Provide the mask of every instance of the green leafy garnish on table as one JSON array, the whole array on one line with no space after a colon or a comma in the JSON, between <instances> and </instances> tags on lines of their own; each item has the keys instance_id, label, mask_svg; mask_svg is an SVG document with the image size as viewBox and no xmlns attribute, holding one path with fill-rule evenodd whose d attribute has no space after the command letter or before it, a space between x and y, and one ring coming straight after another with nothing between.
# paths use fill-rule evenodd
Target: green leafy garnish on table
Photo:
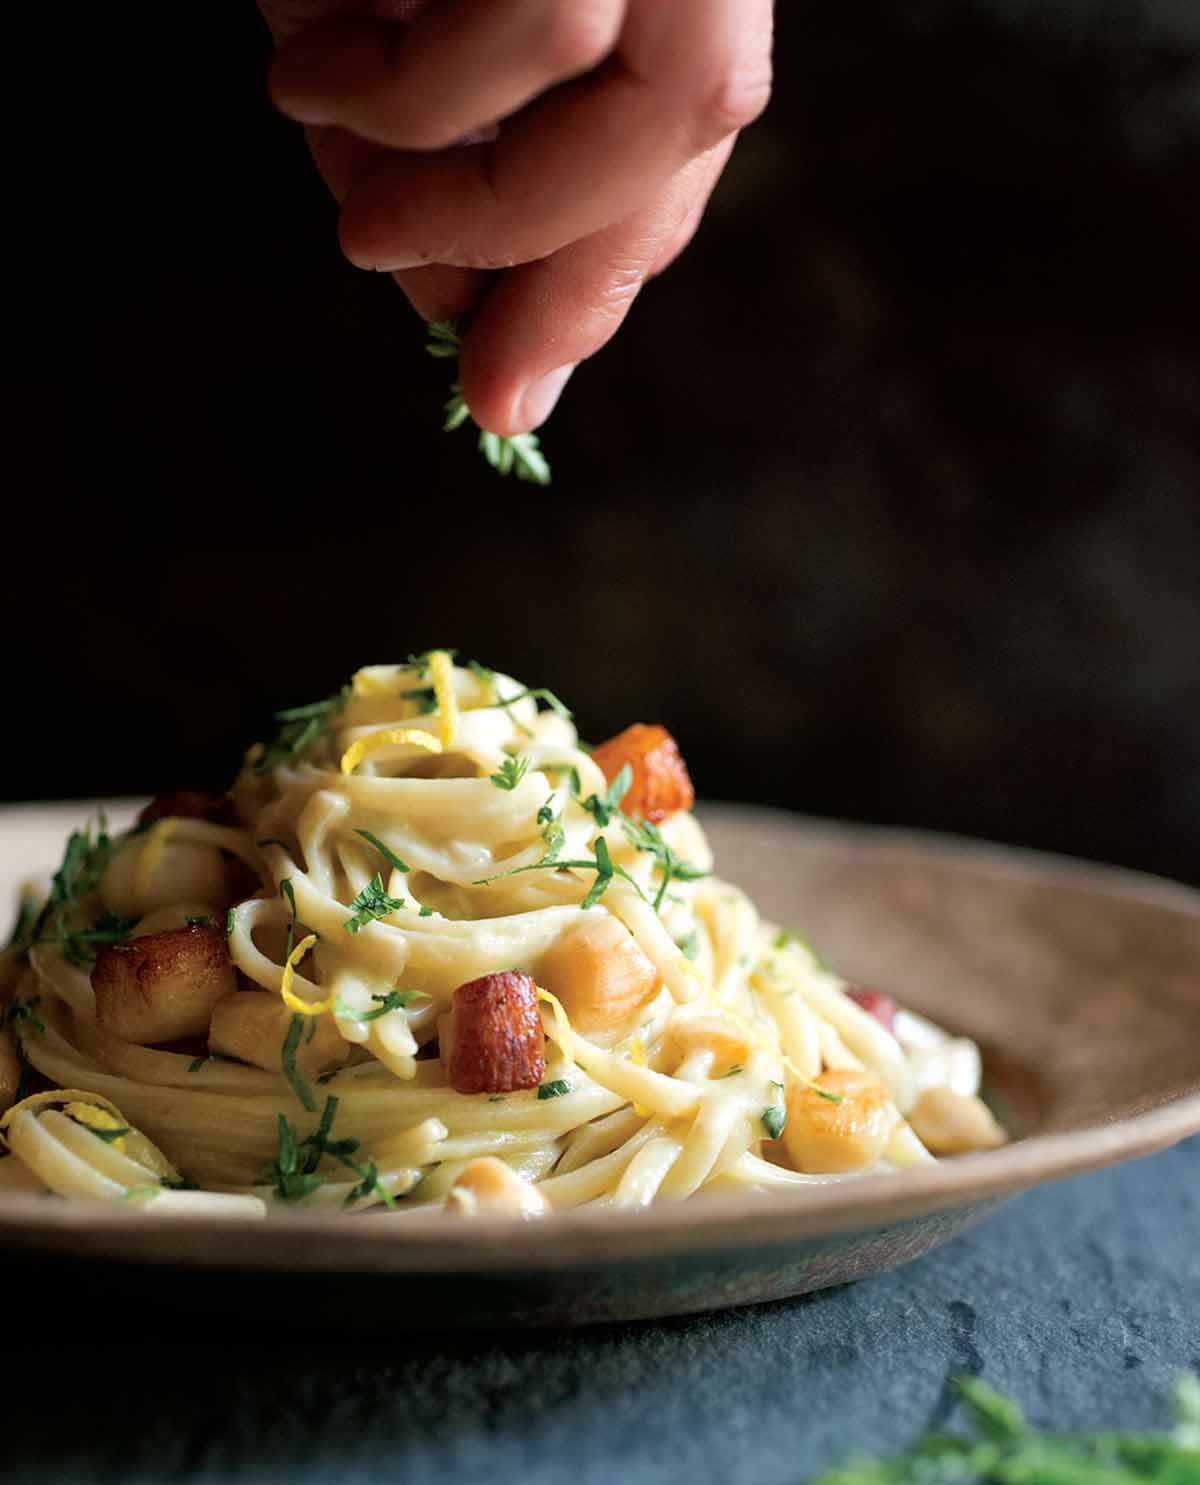
<instances>
[{"instance_id":1,"label":"green leafy garnish on table","mask_svg":"<svg viewBox=\"0 0 1200 1485\"><path fill-rule=\"evenodd\" d=\"M515 473L519 479L545 486L551 482L550 466L540 448L538 437L532 432L503 437L481 428L479 432L478 447L490 465L502 475ZM456 359L461 349L461 332L454 321L442 321L427 324L426 352L438 359ZM445 417L443 431L453 431L473 417L463 395L457 379L451 386L451 396L444 406Z\"/></svg>"},{"instance_id":2,"label":"green leafy garnish on table","mask_svg":"<svg viewBox=\"0 0 1200 1485\"><path fill-rule=\"evenodd\" d=\"M1176 1428L1171 1432L1101 1432L1090 1434L1042 1432L1029 1427L1016 1403L977 1378L959 1377L952 1383L973 1427L973 1434L931 1432L903 1455L887 1461L857 1461L819 1476L811 1485L1145 1485L1200 1485L1200 1380L1189 1374L1181 1377L1175 1388Z\"/></svg>"}]
</instances>

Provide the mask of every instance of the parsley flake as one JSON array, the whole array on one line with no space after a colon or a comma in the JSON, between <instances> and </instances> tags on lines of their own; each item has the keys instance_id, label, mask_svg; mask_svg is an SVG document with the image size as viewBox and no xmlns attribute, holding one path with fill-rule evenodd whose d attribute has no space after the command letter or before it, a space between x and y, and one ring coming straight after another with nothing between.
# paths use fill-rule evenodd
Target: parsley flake
<instances>
[{"instance_id":1,"label":"parsley flake","mask_svg":"<svg viewBox=\"0 0 1200 1485\"><path fill-rule=\"evenodd\" d=\"M356 833L366 840L379 851L392 868L402 874L407 874L410 870L409 865L404 862L392 848L371 832L363 829L357 829Z\"/></svg>"},{"instance_id":2,"label":"parsley flake","mask_svg":"<svg viewBox=\"0 0 1200 1485\"><path fill-rule=\"evenodd\" d=\"M342 710L351 692L350 686L343 686L339 691L321 701L276 712L273 719L283 724L274 739L265 746L253 765L255 773L264 774L283 764L291 762L307 751L327 730L334 716Z\"/></svg>"},{"instance_id":3,"label":"parsley flake","mask_svg":"<svg viewBox=\"0 0 1200 1485\"><path fill-rule=\"evenodd\" d=\"M354 915L342 923L346 933L355 934L368 924L385 917L405 906L404 899L396 899L388 896L384 890L380 872L376 874L349 905L354 911Z\"/></svg>"},{"instance_id":4,"label":"parsley flake","mask_svg":"<svg viewBox=\"0 0 1200 1485\"><path fill-rule=\"evenodd\" d=\"M296 1096L307 1112L316 1112L317 1104L311 1090L298 1070L295 1058L305 1026L306 1016L296 1012L292 1017L288 1032L282 1047L281 1064L283 1074L291 1086Z\"/></svg>"},{"instance_id":5,"label":"parsley flake","mask_svg":"<svg viewBox=\"0 0 1200 1485\"><path fill-rule=\"evenodd\" d=\"M769 1106L762 1111L761 1121L770 1139L774 1140L780 1137L786 1125L787 1119L787 1113L786 1108L778 1106Z\"/></svg>"},{"instance_id":6,"label":"parsley flake","mask_svg":"<svg viewBox=\"0 0 1200 1485\"><path fill-rule=\"evenodd\" d=\"M571 1091L571 1085L565 1080L560 1079L541 1084L537 1087L537 1100L542 1101L557 1098L565 1095Z\"/></svg>"}]
</instances>

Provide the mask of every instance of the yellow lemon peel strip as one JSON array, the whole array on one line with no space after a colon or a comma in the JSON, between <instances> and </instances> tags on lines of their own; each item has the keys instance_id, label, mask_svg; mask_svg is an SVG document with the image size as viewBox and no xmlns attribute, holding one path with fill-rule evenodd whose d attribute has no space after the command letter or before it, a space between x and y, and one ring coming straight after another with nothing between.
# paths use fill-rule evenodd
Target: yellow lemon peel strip
<instances>
[{"instance_id":1,"label":"yellow lemon peel strip","mask_svg":"<svg viewBox=\"0 0 1200 1485\"><path fill-rule=\"evenodd\" d=\"M411 744L436 754L442 751L442 743L429 732L418 728L388 728L376 731L358 739L344 753L340 762L340 768L343 775L349 775L367 755L385 746Z\"/></svg>"},{"instance_id":2,"label":"yellow lemon peel strip","mask_svg":"<svg viewBox=\"0 0 1200 1485\"><path fill-rule=\"evenodd\" d=\"M777 1047L772 1047L747 1020L723 1004L716 1004L715 1008L742 1032L751 1044L768 1055L778 1057L787 1071L801 1084L816 1091L820 1096L830 1102L841 1104L842 1096L833 1093L805 1074Z\"/></svg>"},{"instance_id":3,"label":"yellow lemon peel strip","mask_svg":"<svg viewBox=\"0 0 1200 1485\"><path fill-rule=\"evenodd\" d=\"M459 712L454 683L454 668L450 655L444 651L433 651L427 659L434 688L437 706L441 721L441 745L447 750L453 743L457 735L459 720Z\"/></svg>"},{"instance_id":4,"label":"yellow lemon peel strip","mask_svg":"<svg viewBox=\"0 0 1200 1485\"><path fill-rule=\"evenodd\" d=\"M62 1112L76 1122L94 1131L108 1132L121 1129L129 1129L126 1124L95 1104L72 1101L63 1107ZM123 1153L125 1149L125 1139L121 1137L110 1141L114 1148Z\"/></svg>"},{"instance_id":5,"label":"yellow lemon peel strip","mask_svg":"<svg viewBox=\"0 0 1200 1485\"><path fill-rule=\"evenodd\" d=\"M332 996L322 1001L312 1002L304 1000L295 994L291 988L295 966L317 942L317 935L311 934L304 938L294 947L283 968L280 986L280 994L286 1006L295 1013L307 1016L317 1016L333 1010L334 1001Z\"/></svg>"}]
</instances>

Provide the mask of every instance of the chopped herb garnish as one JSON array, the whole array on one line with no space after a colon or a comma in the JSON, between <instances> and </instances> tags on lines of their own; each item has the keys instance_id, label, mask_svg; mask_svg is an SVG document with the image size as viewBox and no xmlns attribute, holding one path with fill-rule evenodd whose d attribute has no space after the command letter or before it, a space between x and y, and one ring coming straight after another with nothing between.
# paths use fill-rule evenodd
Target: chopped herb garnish
<instances>
[{"instance_id":1,"label":"chopped herb garnish","mask_svg":"<svg viewBox=\"0 0 1200 1485\"><path fill-rule=\"evenodd\" d=\"M424 918L432 916L434 912L434 908L427 906L420 906L418 917Z\"/></svg>"},{"instance_id":2,"label":"chopped herb garnish","mask_svg":"<svg viewBox=\"0 0 1200 1485\"><path fill-rule=\"evenodd\" d=\"M88 944L93 941L116 941L111 938L93 940L73 927L70 920L77 904L96 890L112 856L114 847L108 834L106 817L102 811L97 817L96 840L92 842L90 825L83 831L72 831L68 838L60 866L54 874L49 895L29 933L31 943L46 936L61 946L65 957L79 967L90 963L94 956ZM48 924L53 926L53 934L46 935ZM111 924L100 931L111 932Z\"/></svg>"},{"instance_id":3,"label":"chopped herb garnish","mask_svg":"<svg viewBox=\"0 0 1200 1485\"><path fill-rule=\"evenodd\" d=\"M194 1059L188 1066L187 1071L190 1074L197 1072L201 1068L210 1060L208 1056L202 1055Z\"/></svg>"},{"instance_id":4,"label":"chopped herb garnish","mask_svg":"<svg viewBox=\"0 0 1200 1485\"><path fill-rule=\"evenodd\" d=\"M187 926L208 926L211 920L208 914L201 915L187 916L186 923Z\"/></svg>"},{"instance_id":5,"label":"chopped herb garnish","mask_svg":"<svg viewBox=\"0 0 1200 1485\"><path fill-rule=\"evenodd\" d=\"M31 897L23 897L20 903L16 920L6 945L10 949L26 949L32 940L34 923L38 913L37 901Z\"/></svg>"},{"instance_id":6,"label":"chopped herb garnish","mask_svg":"<svg viewBox=\"0 0 1200 1485\"><path fill-rule=\"evenodd\" d=\"M1137 1485L1145 1480L1160 1485L1184 1485L1200 1478L1200 1385L1193 1374L1184 1374L1175 1386L1176 1425L1173 1433L1103 1431L1092 1435L1041 1432L1030 1429L1017 1405L977 1377L956 1377L951 1382L974 1430L972 1435L932 1431L902 1456L886 1462L858 1461L820 1476L813 1485L1019 1485Z\"/></svg>"},{"instance_id":7,"label":"chopped herb garnish","mask_svg":"<svg viewBox=\"0 0 1200 1485\"><path fill-rule=\"evenodd\" d=\"M127 1126L110 1129L103 1129L88 1125L83 1125L91 1134L106 1143L113 1143L117 1140L131 1133L131 1129Z\"/></svg>"},{"instance_id":8,"label":"chopped herb garnish","mask_svg":"<svg viewBox=\"0 0 1200 1485\"><path fill-rule=\"evenodd\" d=\"M591 887L580 904L585 909L595 905L599 900L611 882L614 874L614 870L606 839L602 835L596 839L595 848L596 876Z\"/></svg>"},{"instance_id":9,"label":"chopped herb garnish","mask_svg":"<svg viewBox=\"0 0 1200 1485\"><path fill-rule=\"evenodd\" d=\"M232 935L236 926L236 910L232 907L227 910L226 917L225 929L227 937Z\"/></svg>"},{"instance_id":10,"label":"chopped herb garnish","mask_svg":"<svg viewBox=\"0 0 1200 1485\"><path fill-rule=\"evenodd\" d=\"M36 995L27 1000L14 999L5 1011L0 1011L0 1026L27 1026L40 1034L45 1031L45 1025L36 1014L34 1007L40 1003L41 995Z\"/></svg>"},{"instance_id":11,"label":"chopped herb garnish","mask_svg":"<svg viewBox=\"0 0 1200 1485\"><path fill-rule=\"evenodd\" d=\"M688 959L693 961L699 956L700 946L698 931L694 929L685 934L678 942L678 946L682 954Z\"/></svg>"},{"instance_id":12,"label":"chopped herb garnish","mask_svg":"<svg viewBox=\"0 0 1200 1485\"><path fill-rule=\"evenodd\" d=\"M277 1118L279 1149L276 1161L268 1168L264 1175L274 1188L276 1194L282 1201L295 1202L302 1200L324 1184L324 1178L300 1169L299 1148L295 1133L285 1115L280 1113Z\"/></svg>"},{"instance_id":13,"label":"chopped herb garnish","mask_svg":"<svg viewBox=\"0 0 1200 1485\"><path fill-rule=\"evenodd\" d=\"M499 770L489 776L492 783L498 788L508 791L514 791L525 776L529 766L529 761L528 757L516 758L509 757L501 764Z\"/></svg>"},{"instance_id":14,"label":"chopped herb garnish","mask_svg":"<svg viewBox=\"0 0 1200 1485\"><path fill-rule=\"evenodd\" d=\"M621 803L633 783L633 770L629 764L625 764L603 795L592 794L588 799L582 802L582 808L592 814L600 828L605 828L619 812Z\"/></svg>"},{"instance_id":15,"label":"chopped herb garnish","mask_svg":"<svg viewBox=\"0 0 1200 1485\"><path fill-rule=\"evenodd\" d=\"M560 1097L571 1091L571 1085L565 1080L560 1079L541 1084L537 1087L537 1097L539 1101L552 1099Z\"/></svg>"},{"instance_id":16,"label":"chopped herb garnish","mask_svg":"<svg viewBox=\"0 0 1200 1485\"><path fill-rule=\"evenodd\" d=\"M742 1073L743 1069L743 1065L739 1063L735 1063L723 1074L721 1075L722 1079L731 1077Z\"/></svg>"},{"instance_id":17,"label":"chopped herb garnish","mask_svg":"<svg viewBox=\"0 0 1200 1485\"><path fill-rule=\"evenodd\" d=\"M354 916L344 921L343 927L346 932L354 934L367 924L387 916L405 906L404 899L396 899L388 896L384 890L381 875L377 873L349 905L354 911Z\"/></svg>"},{"instance_id":18,"label":"chopped herb garnish","mask_svg":"<svg viewBox=\"0 0 1200 1485\"><path fill-rule=\"evenodd\" d=\"M404 874L410 872L410 867L395 852L391 847L369 831L357 828L356 833L365 839L381 853L385 859L394 870Z\"/></svg>"},{"instance_id":19,"label":"chopped herb garnish","mask_svg":"<svg viewBox=\"0 0 1200 1485\"><path fill-rule=\"evenodd\" d=\"M634 820L622 814L620 818L622 827L628 839L638 851L651 854L661 871L661 882L653 905L656 912L660 909L671 880L687 881L698 880L708 875L707 871L693 866L681 860L666 843L657 827L647 821Z\"/></svg>"},{"instance_id":20,"label":"chopped herb garnish","mask_svg":"<svg viewBox=\"0 0 1200 1485\"><path fill-rule=\"evenodd\" d=\"M335 1008L335 1015L342 1018L363 1021L375 1021L393 1010L407 1006L414 999L430 999L425 992L392 990L383 995L374 994L370 997L379 1004L374 1009L363 1011L348 1005L344 1002L339 1000Z\"/></svg>"},{"instance_id":21,"label":"chopped herb garnish","mask_svg":"<svg viewBox=\"0 0 1200 1485\"><path fill-rule=\"evenodd\" d=\"M336 1076L339 1069L335 1068L317 1077L316 1081L318 1085L326 1085Z\"/></svg>"},{"instance_id":22,"label":"chopped herb garnish","mask_svg":"<svg viewBox=\"0 0 1200 1485\"><path fill-rule=\"evenodd\" d=\"M294 890L291 880L285 878L280 883L279 892L281 896L285 898L290 908L291 918L288 929L285 953L285 962L290 960L294 947L297 912Z\"/></svg>"},{"instance_id":23,"label":"chopped herb garnish","mask_svg":"<svg viewBox=\"0 0 1200 1485\"><path fill-rule=\"evenodd\" d=\"M297 1012L292 1017L288 1032L282 1047L281 1064L283 1073L303 1107L309 1112L316 1112L317 1104L310 1089L297 1069L295 1057L307 1017Z\"/></svg>"},{"instance_id":24,"label":"chopped herb garnish","mask_svg":"<svg viewBox=\"0 0 1200 1485\"><path fill-rule=\"evenodd\" d=\"M335 694L321 701L276 712L273 719L283 724L274 740L265 746L253 766L256 773L264 774L281 765L299 757L325 732L336 713L340 712L350 694L351 688L345 685Z\"/></svg>"},{"instance_id":25,"label":"chopped herb garnish","mask_svg":"<svg viewBox=\"0 0 1200 1485\"><path fill-rule=\"evenodd\" d=\"M761 1121L770 1139L777 1139L781 1136L787 1121L787 1113L786 1108L778 1106L769 1106L763 1110Z\"/></svg>"},{"instance_id":26,"label":"chopped herb garnish","mask_svg":"<svg viewBox=\"0 0 1200 1485\"><path fill-rule=\"evenodd\" d=\"M496 1094L498 1095L493 1095L488 1098L488 1103L497 1103L505 1101L506 1096L502 1094Z\"/></svg>"},{"instance_id":27,"label":"chopped herb garnish","mask_svg":"<svg viewBox=\"0 0 1200 1485\"><path fill-rule=\"evenodd\" d=\"M772 942L772 948L776 950L783 950L793 944L797 945L805 950L819 967L826 968L825 964L817 953L808 939L797 931L789 929L781 929L775 936Z\"/></svg>"},{"instance_id":28,"label":"chopped herb garnish","mask_svg":"<svg viewBox=\"0 0 1200 1485\"><path fill-rule=\"evenodd\" d=\"M400 694L402 699L417 707L416 715L429 715L435 713L437 709L436 689L431 686L404 690Z\"/></svg>"},{"instance_id":29,"label":"chopped herb garnish","mask_svg":"<svg viewBox=\"0 0 1200 1485\"><path fill-rule=\"evenodd\" d=\"M515 471L519 479L547 486L551 478L550 467L541 451L538 437L532 432L503 437L480 428L477 445L489 464L503 476ZM428 323L426 351L437 359L451 359L457 357L461 348L461 332L454 320ZM462 395L458 380L452 384L450 398L444 405L443 431L454 431L472 417L470 410Z\"/></svg>"}]
</instances>

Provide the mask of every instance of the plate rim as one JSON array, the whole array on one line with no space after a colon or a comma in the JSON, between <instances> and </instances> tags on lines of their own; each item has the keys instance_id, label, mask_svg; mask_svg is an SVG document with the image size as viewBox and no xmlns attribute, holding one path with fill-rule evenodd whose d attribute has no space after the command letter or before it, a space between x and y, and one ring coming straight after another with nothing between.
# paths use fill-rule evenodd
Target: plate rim
<instances>
[{"instance_id":1,"label":"plate rim","mask_svg":"<svg viewBox=\"0 0 1200 1485\"><path fill-rule=\"evenodd\" d=\"M51 1203L41 1195L0 1194L0 1247L27 1247L37 1238L63 1256L78 1253L186 1268L327 1272L346 1269L413 1274L561 1270L658 1257L682 1257L693 1253L753 1249L863 1232L955 1207L990 1204L1036 1186L1160 1151L1200 1131L1200 1088L1132 1115L1066 1132L1030 1135L1005 1146L939 1164L760 1196L716 1196L684 1204L663 1204L632 1212L586 1208L555 1213L548 1221L522 1224L499 1218L448 1224L438 1214L411 1213L398 1220L347 1222L341 1214L284 1210L256 1224L229 1218L179 1216L148 1223L144 1214L100 1204ZM761 805L708 800L697 807L701 818L749 816L788 824L810 841L863 846L880 855L952 858L982 875L1046 880L1139 901L1200 921L1200 890L1152 874L1040 851L926 830L838 821ZM138 807L138 799L25 802L0 806L0 830L13 816L104 808L116 813ZM163 1244L163 1220L178 1242Z\"/></svg>"}]
</instances>

